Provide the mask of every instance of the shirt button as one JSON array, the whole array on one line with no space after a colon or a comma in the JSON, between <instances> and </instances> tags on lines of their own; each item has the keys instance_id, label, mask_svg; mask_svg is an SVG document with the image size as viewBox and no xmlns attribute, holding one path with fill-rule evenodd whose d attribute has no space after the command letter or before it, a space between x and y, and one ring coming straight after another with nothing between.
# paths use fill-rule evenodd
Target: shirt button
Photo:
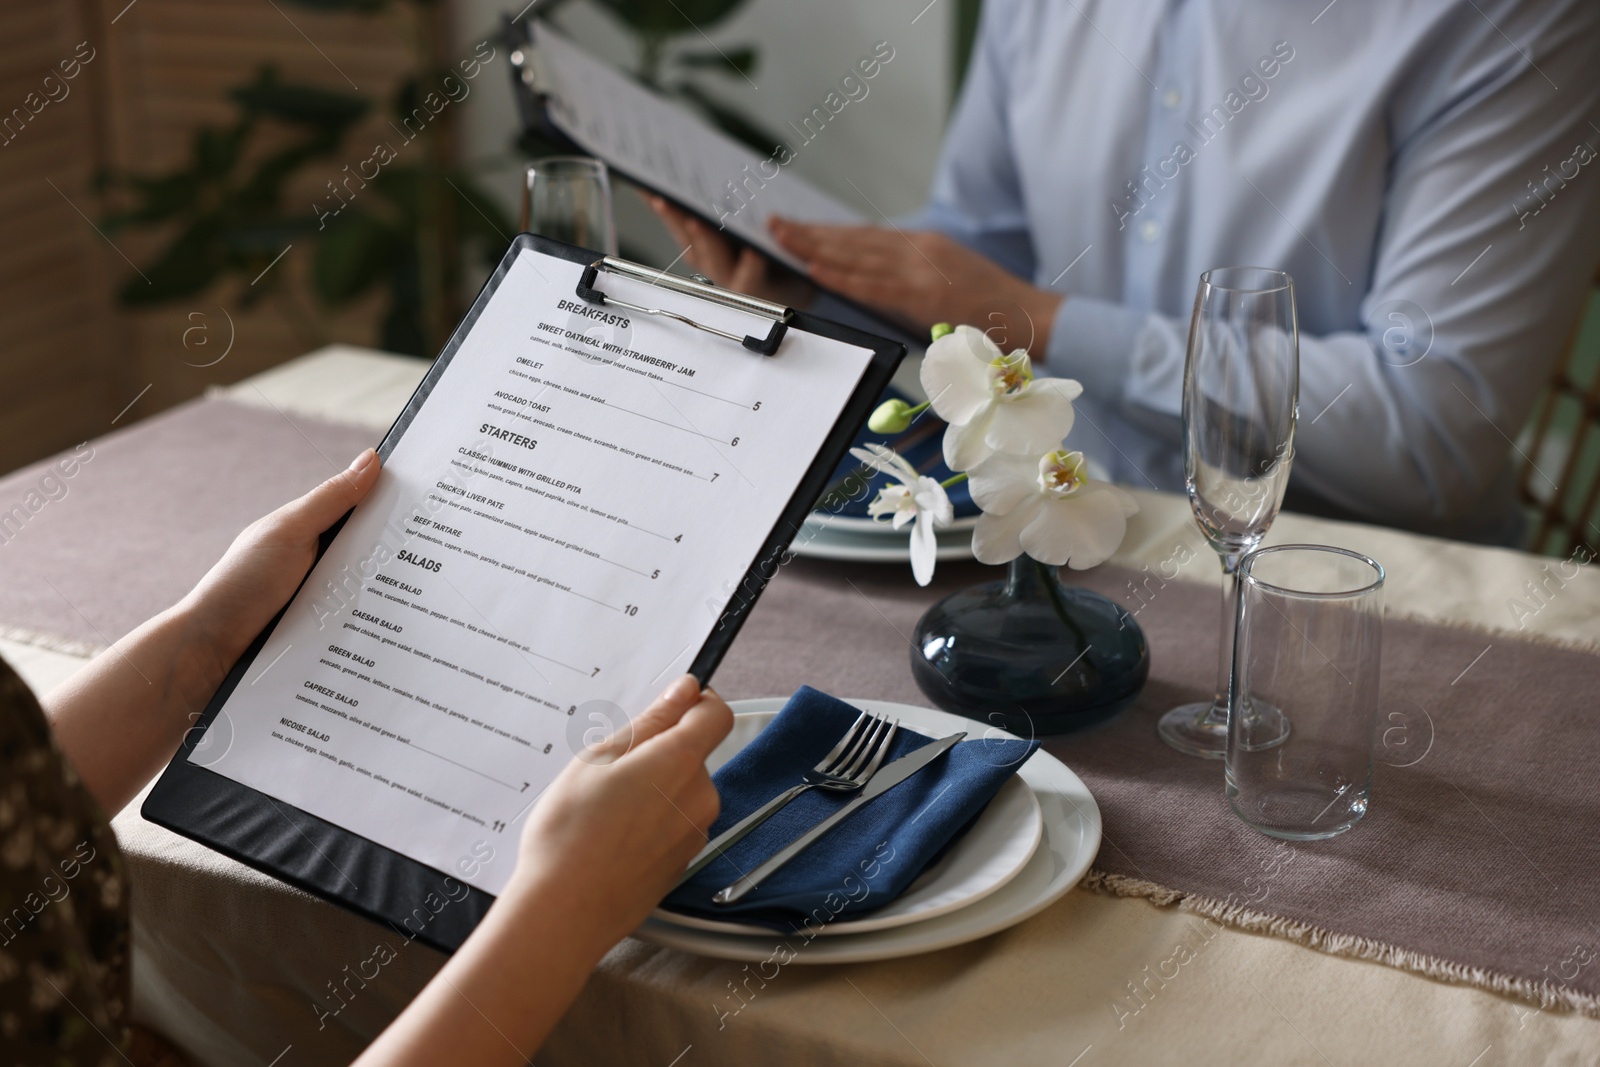
<instances>
[{"instance_id":1,"label":"shirt button","mask_svg":"<svg viewBox=\"0 0 1600 1067\"><path fill-rule=\"evenodd\" d=\"M1161 231L1160 224L1154 220L1147 220L1139 226L1139 235L1146 243L1153 243L1159 238Z\"/></svg>"},{"instance_id":2,"label":"shirt button","mask_svg":"<svg viewBox=\"0 0 1600 1067\"><path fill-rule=\"evenodd\" d=\"M1175 109L1182 103L1183 97L1181 92L1177 88L1169 87L1162 92L1161 101L1164 106L1169 109Z\"/></svg>"}]
</instances>

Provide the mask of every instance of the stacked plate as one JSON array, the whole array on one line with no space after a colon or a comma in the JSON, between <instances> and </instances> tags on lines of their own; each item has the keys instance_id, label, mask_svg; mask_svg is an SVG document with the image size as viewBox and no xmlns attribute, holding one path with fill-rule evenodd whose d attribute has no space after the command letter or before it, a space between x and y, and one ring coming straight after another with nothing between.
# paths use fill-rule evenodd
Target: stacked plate
<instances>
[{"instance_id":1,"label":"stacked plate","mask_svg":"<svg viewBox=\"0 0 1600 1067\"><path fill-rule=\"evenodd\" d=\"M959 842L892 903L858 918L829 923L813 934L786 935L753 925L708 920L658 909L634 936L706 956L745 961L767 961L780 941L789 944L795 963L845 963L909 956L959 944L995 933L1036 914L1070 890L1088 870L1100 843L1101 823L1097 805L1083 781L1042 749L1025 762ZM707 761L713 772L752 740L786 703L783 697L735 702L735 728ZM881 701L851 700L855 707L900 721L904 727L935 737L963 730L974 733L974 722L939 711ZM985 736L1013 736L997 730L985 730Z\"/></svg>"},{"instance_id":2,"label":"stacked plate","mask_svg":"<svg viewBox=\"0 0 1600 1067\"><path fill-rule=\"evenodd\" d=\"M895 530L891 523L861 517L814 510L806 519L790 547L793 554L804 557L853 562L909 564L911 526ZM936 531L937 548L936 557L939 561L972 559L972 534L980 515L957 517L950 526ZM1091 479L1109 481L1109 474L1101 464L1090 458L1088 468ZM887 484L887 479L877 474L874 485ZM934 474L949 476L948 468L939 467Z\"/></svg>"},{"instance_id":3,"label":"stacked plate","mask_svg":"<svg viewBox=\"0 0 1600 1067\"><path fill-rule=\"evenodd\" d=\"M896 531L890 523L871 519L818 512L812 512L791 544L791 552L803 557L854 562L909 563L911 526L907 525ZM974 515L955 519L951 526L935 531L938 547L936 558L942 561L972 558L972 535L978 516Z\"/></svg>"}]
</instances>

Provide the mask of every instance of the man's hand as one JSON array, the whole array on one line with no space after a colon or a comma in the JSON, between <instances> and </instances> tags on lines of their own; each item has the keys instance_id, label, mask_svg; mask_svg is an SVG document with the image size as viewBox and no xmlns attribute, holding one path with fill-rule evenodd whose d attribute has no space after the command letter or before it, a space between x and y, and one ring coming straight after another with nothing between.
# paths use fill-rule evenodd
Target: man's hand
<instances>
[{"instance_id":1,"label":"man's hand","mask_svg":"<svg viewBox=\"0 0 1600 1067\"><path fill-rule=\"evenodd\" d=\"M921 231L903 232L891 228L802 224L774 217L768 226L776 241L805 263L810 281L878 310L915 331L924 331L939 322L973 325L985 331L1003 349L1026 348L1036 359L1043 356L1062 295L1034 287L983 256L941 234ZM647 200L685 252L684 261L722 287L797 307L809 306L816 293L813 286L751 247L740 249L713 228L656 196Z\"/></svg>"},{"instance_id":2,"label":"man's hand","mask_svg":"<svg viewBox=\"0 0 1600 1067\"><path fill-rule=\"evenodd\" d=\"M646 199L684 251L683 259L695 271L708 277L718 286L792 307L807 308L815 297L815 289L810 283L751 247L738 248L718 231L695 217L679 210L660 197L652 196Z\"/></svg>"},{"instance_id":3,"label":"man's hand","mask_svg":"<svg viewBox=\"0 0 1600 1067\"><path fill-rule=\"evenodd\" d=\"M809 275L817 284L893 314L923 331L939 322L966 324L985 330L1002 349L1026 348L1035 358L1043 356L1062 295L1038 289L983 256L939 233L855 226L807 225L774 218L769 226L776 240L806 264Z\"/></svg>"}]
</instances>

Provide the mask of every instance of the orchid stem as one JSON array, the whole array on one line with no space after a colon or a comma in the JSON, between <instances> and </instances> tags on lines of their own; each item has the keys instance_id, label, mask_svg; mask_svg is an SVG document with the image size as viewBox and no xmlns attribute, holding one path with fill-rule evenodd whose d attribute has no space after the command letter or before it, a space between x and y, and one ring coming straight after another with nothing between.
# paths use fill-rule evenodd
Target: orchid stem
<instances>
[{"instance_id":1,"label":"orchid stem","mask_svg":"<svg viewBox=\"0 0 1600 1067\"><path fill-rule=\"evenodd\" d=\"M1044 584L1048 597L1061 621L1078 639L1086 649L1090 643L1080 624L1073 618L1067 606L1062 599L1057 581L1056 570L1037 560L1032 560L1040 578Z\"/></svg>"},{"instance_id":2,"label":"orchid stem","mask_svg":"<svg viewBox=\"0 0 1600 1067\"><path fill-rule=\"evenodd\" d=\"M956 474L940 483L941 487L948 489L953 487L968 479L968 474L964 472Z\"/></svg>"}]
</instances>

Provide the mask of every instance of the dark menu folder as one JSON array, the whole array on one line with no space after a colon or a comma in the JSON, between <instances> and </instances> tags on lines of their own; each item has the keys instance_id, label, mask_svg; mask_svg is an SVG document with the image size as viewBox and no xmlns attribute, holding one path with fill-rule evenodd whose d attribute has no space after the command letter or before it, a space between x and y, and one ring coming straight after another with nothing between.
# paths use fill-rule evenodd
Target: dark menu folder
<instances>
[{"instance_id":1,"label":"dark menu folder","mask_svg":"<svg viewBox=\"0 0 1600 1067\"><path fill-rule=\"evenodd\" d=\"M372 495L324 536L318 561L294 598L237 663L144 803L145 818L433 946L450 951L470 933L510 874L522 821L552 777L594 736L640 709L678 672L708 680L900 360L903 346L788 308L526 234L517 238L380 446L385 469Z\"/></svg>"}]
</instances>

